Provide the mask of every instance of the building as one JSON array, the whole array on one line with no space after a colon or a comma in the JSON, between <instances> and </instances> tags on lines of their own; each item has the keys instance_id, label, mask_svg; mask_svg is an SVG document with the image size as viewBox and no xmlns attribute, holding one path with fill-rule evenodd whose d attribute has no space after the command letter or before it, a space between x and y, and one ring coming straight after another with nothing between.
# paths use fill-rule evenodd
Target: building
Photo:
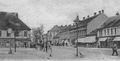
<instances>
[{"instance_id":1,"label":"building","mask_svg":"<svg viewBox=\"0 0 120 61\"><path fill-rule=\"evenodd\" d=\"M60 31L64 29L64 26L62 24L61 26L55 25L54 27L50 29L47 33L48 37L48 40L51 41L52 44L55 44L56 42L56 40L52 38L54 38L59 32L62 32Z\"/></svg>"},{"instance_id":2,"label":"building","mask_svg":"<svg viewBox=\"0 0 120 61\"><path fill-rule=\"evenodd\" d=\"M18 18L18 13L12 13L4 12L0 12L0 43L1 47L8 47L8 45L10 42L13 46L16 42L17 46L21 47L19 46L24 46L24 44L28 45L29 47L30 38L29 40L30 31L31 29L24 23ZM11 31L10 33L8 30L9 28Z\"/></svg>"},{"instance_id":3,"label":"building","mask_svg":"<svg viewBox=\"0 0 120 61\"><path fill-rule=\"evenodd\" d=\"M80 46L84 46L88 44L92 47L94 47L97 41L96 40L97 30L96 29L100 27L106 20L108 17L104 14L104 10L100 11L99 11L97 15L96 11L93 16L90 17L88 14L87 18L83 17L83 20L80 20L79 24L77 29L75 26L75 25L70 28L72 29L69 29L70 35L70 39L73 45L74 44L75 44L76 37L77 31L78 28L78 43ZM79 19L77 16L78 20L77 18L78 21Z\"/></svg>"},{"instance_id":4,"label":"building","mask_svg":"<svg viewBox=\"0 0 120 61\"><path fill-rule=\"evenodd\" d=\"M70 35L69 30L71 26L72 25L65 25L63 29L60 31L62 32L60 32L53 38L56 42L56 46L57 44L60 45L67 46L65 45L69 46L71 45L70 42L71 44L69 37L70 39Z\"/></svg>"},{"instance_id":5,"label":"building","mask_svg":"<svg viewBox=\"0 0 120 61\"><path fill-rule=\"evenodd\" d=\"M120 16L118 12L117 12L115 16L109 17L103 25L99 28L97 32L97 36L99 40L98 39L100 47L104 48L109 47L111 47L115 42L118 46L119 49L120 47Z\"/></svg>"}]
</instances>

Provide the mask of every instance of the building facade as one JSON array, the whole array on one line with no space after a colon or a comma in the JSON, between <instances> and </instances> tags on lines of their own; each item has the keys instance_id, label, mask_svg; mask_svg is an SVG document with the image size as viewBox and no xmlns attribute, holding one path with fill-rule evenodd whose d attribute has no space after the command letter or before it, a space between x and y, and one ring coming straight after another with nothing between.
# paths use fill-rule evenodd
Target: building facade
<instances>
[{"instance_id":1,"label":"building facade","mask_svg":"<svg viewBox=\"0 0 120 61\"><path fill-rule=\"evenodd\" d=\"M23 45L29 46L30 40L29 35L30 37L30 28L25 24L18 18L18 13L12 13L4 12L0 12L0 43L1 47L8 47L10 42L14 47L15 44L19 47L25 46ZM8 29L11 29L11 32L9 33Z\"/></svg>"},{"instance_id":2,"label":"building facade","mask_svg":"<svg viewBox=\"0 0 120 61\"><path fill-rule=\"evenodd\" d=\"M65 28L67 29L63 29L66 30L61 32L57 35L59 37L55 37L59 40L63 40L59 42L62 42L67 39L67 41L68 39L70 43L68 43L73 45L76 44L77 35L78 33L78 45L83 46L87 44L91 45L91 46L96 44L97 43L96 39L97 31L96 29L100 27L106 20L108 17L104 14L104 10L100 11L99 11L97 15L96 11L93 16L90 17L89 14L86 19L84 16L82 20L79 19L79 16L77 16L75 20L76 20L80 21L78 22L78 26L77 28L75 23L72 24L74 25L70 25L72 26ZM78 32L77 30L78 28Z\"/></svg>"},{"instance_id":3,"label":"building facade","mask_svg":"<svg viewBox=\"0 0 120 61\"><path fill-rule=\"evenodd\" d=\"M100 11L99 11L97 15L96 11L92 17L91 18L88 14L87 18L83 17L83 21L82 19L78 26L78 31L77 33L77 28L75 27L71 28L69 32L70 32L70 35L71 41L75 41L76 39L76 35L78 32L78 45L84 46L88 44L91 46L95 46L95 45L97 41L96 40L97 31L95 30L98 28L106 21L107 17L104 13L104 10Z\"/></svg>"},{"instance_id":4,"label":"building facade","mask_svg":"<svg viewBox=\"0 0 120 61\"><path fill-rule=\"evenodd\" d=\"M112 47L112 46L114 43L118 45L118 48L120 48L120 36L119 38L120 34L120 24L119 26L120 22L120 17L119 13L116 13L116 16L109 17L103 25L99 28L97 32L97 36L99 39L99 43L100 47L104 48L108 47Z\"/></svg>"}]
</instances>

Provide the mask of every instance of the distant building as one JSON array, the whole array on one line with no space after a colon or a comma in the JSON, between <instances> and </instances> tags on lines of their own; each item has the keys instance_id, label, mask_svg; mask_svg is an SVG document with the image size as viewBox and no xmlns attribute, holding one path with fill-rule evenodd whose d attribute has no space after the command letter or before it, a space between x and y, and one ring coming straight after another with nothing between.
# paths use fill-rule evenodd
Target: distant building
<instances>
[{"instance_id":1,"label":"distant building","mask_svg":"<svg viewBox=\"0 0 120 61\"><path fill-rule=\"evenodd\" d=\"M23 46L24 44L28 45L30 41L29 37L30 35L30 31L31 29L24 23L18 18L18 13L12 13L4 12L0 12L0 45L3 47L7 46L7 44L11 42L13 46L14 45L16 41L17 46ZM11 36L8 32L9 27L10 29L11 27L12 31ZM9 40L10 37L10 42Z\"/></svg>"},{"instance_id":2,"label":"distant building","mask_svg":"<svg viewBox=\"0 0 120 61\"><path fill-rule=\"evenodd\" d=\"M65 25L61 31L53 38L56 42L57 44L62 45L63 45L63 43L68 45L72 45L70 43L70 35L69 30L71 26L72 25Z\"/></svg>"},{"instance_id":3,"label":"distant building","mask_svg":"<svg viewBox=\"0 0 120 61\"><path fill-rule=\"evenodd\" d=\"M101 48L106 47L111 47L115 42L118 46L119 49L120 47L120 16L118 12L117 11L116 16L109 17L103 25L99 28L97 32L97 36L99 40L98 39L100 47L103 47Z\"/></svg>"},{"instance_id":4,"label":"distant building","mask_svg":"<svg viewBox=\"0 0 120 61\"><path fill-rule=\"evenodd\" d=\"M55 39L52 39L60 32L62 31L60 30L64 29L64 27L62 24L61 26L55 25L54 27L50 29L47 33L48 37L48 41L52 41L51 42L53 45L55 43Z\"/></svg>"}]
</instances>

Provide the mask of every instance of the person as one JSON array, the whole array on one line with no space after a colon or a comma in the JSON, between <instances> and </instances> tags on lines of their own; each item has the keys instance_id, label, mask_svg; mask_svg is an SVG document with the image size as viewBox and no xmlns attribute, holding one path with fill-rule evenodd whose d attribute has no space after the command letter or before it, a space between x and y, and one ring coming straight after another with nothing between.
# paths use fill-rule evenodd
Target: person
<instances>
[{"instance_id":1,"label":"person","mask_svg":"<svg viewBox=\"0 0 120 61\"><path fill-rule=\"evenodd\" d=\"M117 46L115 43L112 48L113 51L112 56L113 56L115 52L118 57Z\"/></svg>"},{"instance_id":2,"label":"person","mask_svg":"<svg viewBox=\"0 0 120 61\"><path fill-rule=\"evenodd\" d=\"M52 47L50 42L48 42L48 50L49 48L48 52L50 58L52 55Z\"/></svg>"}]
</instances>

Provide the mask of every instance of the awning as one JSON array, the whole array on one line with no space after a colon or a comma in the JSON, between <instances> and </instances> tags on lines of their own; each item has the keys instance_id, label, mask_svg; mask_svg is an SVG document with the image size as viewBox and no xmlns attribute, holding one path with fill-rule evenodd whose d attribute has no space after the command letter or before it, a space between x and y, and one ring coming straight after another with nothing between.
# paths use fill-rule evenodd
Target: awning
<instances>
[{"instance_id":1,"label":"awning","mask_svg":"<svg viewBox=\"0 0 120 61\"><path fill-rule=\"evenodd\" d=\"M104 41L108 38L100 38L99 41Z\"/></svg>"},{"instance_id":2,"label":"awning","mask_svg":"<svg viewBox=\"0 0 120 61\"><path fill-rule=\"evenodd\" d=\"M120 41L120 37L115 37L113 41Z\"/></svg>"},{"instance_id":3,"label":"awning","mask_svg":"<svg viewBox=\"0 0 120 61\"><path fill-rule=\"evenodd\" d=\"M83 42L85 38L78 38L78 42Z\"/></svg>"},{"instance_id":4,"label":"awning","mask_svg":"<svg viewBox=\"0 0 120 61\"><path fill-rule=\"evenodd\" d=\"M85 37L85 38L82 43L92 43L96 41L96 37L95 36L91 36L89 37Z\"/></svg>"}]
</instances>

